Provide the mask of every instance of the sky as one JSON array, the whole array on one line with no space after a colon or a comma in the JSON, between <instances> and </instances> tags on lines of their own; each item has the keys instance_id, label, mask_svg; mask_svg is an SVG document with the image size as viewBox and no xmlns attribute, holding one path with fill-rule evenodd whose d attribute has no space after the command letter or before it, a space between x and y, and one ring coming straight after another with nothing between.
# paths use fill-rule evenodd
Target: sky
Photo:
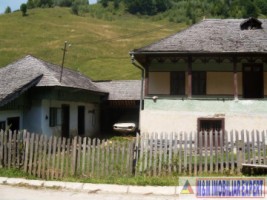
<instances>
[{"instance_id":1,"label":"sky","mask_svg":"<svg viewBox=\"0 0 267 200\"><path fill-rule=\"evenodd\" d=\"M19 9L21 4L24 3L28 2L26 1L28 0L0 0L0 13L4 13L5 10L7 6L10 6L12 11L17 10ZM96 3L97 0L89 0L90 4Z\"/></svg>"}]
</instances>

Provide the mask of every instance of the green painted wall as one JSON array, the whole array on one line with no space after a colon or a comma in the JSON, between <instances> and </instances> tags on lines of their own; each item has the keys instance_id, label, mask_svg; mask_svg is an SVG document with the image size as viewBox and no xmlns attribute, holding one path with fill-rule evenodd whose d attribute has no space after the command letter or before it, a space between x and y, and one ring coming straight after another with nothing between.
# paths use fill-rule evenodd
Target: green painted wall
<instances>
[{"instance_id":1,"label":"green painted wall","mask_svg":"<svg viewBox=\"0 0 267 200\"><path fill-rule=\"evenodd\" d=\"M188 100L166 99L157 99L155 102L151 99L145 99L144 104L144 110L158 110L167 111L190 112L203 112L207 113L230 114L237 113L252 114L267 114L267 101L265 100L208 100Z\"/></svg>"}]
</instances>

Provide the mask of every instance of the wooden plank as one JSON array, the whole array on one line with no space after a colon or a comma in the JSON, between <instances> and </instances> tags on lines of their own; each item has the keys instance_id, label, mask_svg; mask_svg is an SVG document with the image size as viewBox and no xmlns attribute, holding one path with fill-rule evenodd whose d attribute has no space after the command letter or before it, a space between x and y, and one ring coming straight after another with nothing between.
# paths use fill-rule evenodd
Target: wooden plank
<instances>
[{"instance_id":1,"label":"wooden plank","mask_svg":"<svg viewBox=\"0 0 267 200\"><path fill-rule=\"evenodd\" d=\"M235 142L235 147L236 157L237 167L237 171L239 174L241 169L241 165L242 161L241 163L242 157L240 160L240 154L239 147L238 147L240 144L239 138L239 134L236 130L235 132L235 139L236 137Z\"/></svg>"},{"instance_id":2,"label":"wooden plank","mask_svg":"<svg viewBox=\"0 0 267 200\"><path fill-rule=\"evenodd\" d=\"M129 175L130 174L129 171L130 167L130 163L129 158L130 158L131 150L130 151L131 147L131 142L132 141L126 143L126 158L124 159L126 159L125 174Z\"/></svg>"},{"instance_id":3,"label":"wooden plank","mask_svg":"<svg viewBox=\"0 0 267 200\"><path fill-rule=\"evenodd\" d=\"M61 150L62 158L61 156L62 160L61 158L60 173L60 178L62 179L64 176L64 167L65 161L66 147L66 139L67 138L63 137L62 142L62 152Z\"/></svg>"},{"instance_id":4,"label":"wooden plank","mask_svg":"<svg viewBox=\"0 0 267 200\"><path fill-rule=\"evenodd\" d=\"M140 145L141 143L140 148L140 153L139 160L140 164L139 168L139 172L142 172L143 171L143 167L144 153L144 134L143 134L140 139Z\"/></svg>"},{"instance_id":5,"label":"wooden plank","mask_svg":"<svg viewBox=\"0 0 267 200\"><path fill-rule=\"evenodd\" d=\"M35 177L36 175L37 166L38 152L39 140L39 136L37 133L35 136L34 144L33 142L34 146L34 152L33 167L33 173L32 173Z\"/></svg>"},{"instance_id":6,"label":"wooden plank","mask_svg":"<svg viewBox=\"0 0 267 200\"><path fill-rule=\"evenodd\" d=\"M3 153L4 149L4 134L3 130L0 130L0 166L1 168L5 166L3 166L4 158L4 151Z\"/></svg>"},{"instance_id":7,"label":"wooden plank","mask_svg":"<svg viewBox=\"0 0 267 200\"><path fill-rule=\"evenodd\" d=\"M165 134L164 143L164 150L163 157L164 169L164 173L166 176L168 168L167 167L167 156L168 152L167 154L168 150L168 136L169 135Z\"/></svg>"},{"instance_id":8,"label":"wooden plank","mask_svg":"<svg viewBox=\"0 0 267 200\"><path fill-rule=\"evenodd\" d=\"M267 168L267 165L251 164L249 164L243 163L242 165L244 168L244 166L248 167L259 168Z\"/></svg>"},{"instance_id":9,"label":"wooden plank","mask_svg":"<svg viewBox=\"0 0 267 200\"><path fill-rule=\"evenodd\" d=\"M72 150L72 154L71 163L72 161L71 166L71 174L73 177L76 173L76 169L77 165L76 166L77 162L76 163L77 155L77 137L76 135L73 139Z\"/></svg>"},{"instance_id":10,"label":"wooden plank","mask_svg":"<svg viewBox=\"0 0 267 200\"><path fill-rule=\"evenodd\" d=\"M105 160L105 171L104 176L109 176L109 169L111 160L110 159L110 149L111 145L110 141L107 141L105 147L105 153L106 151ZM129 154L130 154L128 151L127 155L130 156ZM129 165L129 163L127 168L128 170Z\"/></svg>"},{"instance_id":11,"label":"wooden plank","mask_svg":"<svg viewBox=\"0 0 267 200\"><path fill-rule=\"evenodd\" d=\"M208 171L208 132L206 131L204 131L204 138L205 152L205 159L204 172L207 173Z\"/></svg>"},{"instance_id":12,"label":"wooden plank","mask_svg":"<svg viewBox=\"0 0 267 200\"><path fill-rule=\"evenodd\" d=\"M37 177L40 178L41 178L41 175L42 161L43 145L43 143L44 135L40 135L40 138L38 148L38 160L37 164L38 162L37 167Z\"/></svg>"},{"instance_id":13,"label":"wooden plank","mask_svg":"<svg viewBox=\"0 0 267 200\"><path fill-rule=\"evenodd\" d=\"M218 173L218 131L215 131L215 172Z\"/></svg>"},{"instance_id":14,"label":"wooden plank","mask_svg":"<svg viewBox=\"0 0 267 200\"><path fill-rule=\"evenodd\" d=\"M80 137L78 137L77 153L76 157L77 155L77 163L76 174L79 175L81 174L81 158L82 144L82 138Z\"/></svg>"},{"instance_id":15,"label":"wooden plank","mask_svg":"<svg viewBox=\"0 0 267 200\"><path fill-rule=\"evenodd\" d=\"M102 177L106 176L104 175L105 169L105 145L106 141L104 140L102 140L101 147L100 146L101 150L101 154L100 152L101 156L101 164L100 168L101 168L100 176ZM123 174L123 171L122 172Z\"/></svg>"},{"instance_id":16,"label":"wooden plank","mask_svg":"<svg viewBox=\"0 0 267 200\"><path fill-rule=\"evenodd\" d=\"M229 143L228 138L229 140L228 135L228 131L225 131L225 143L226 141L225 146L226 148L225 149L226 161L225 159L226 166L226 170L229 170L229 152L228 145Z\"/></svg>"},{"instance_id":17,"label":"wooden plank","mask_svg":"<svg viewBox=\"0 0 267 200\"><path fill-rule=\"evenodd\" d=\"M22 138L22 133L20 132L18 132L17 136L16 151L16 159L15 163L16 161L16 165L15 167L19 169L20 169L21 165L20 167L21 155L23 154L21 154L23 150L21 136Z\"/></svg>"},{"instance_id":18,"label":"wooden plank","mask_svg":"<svg viewBox=\"0 0 267 200\"><path fill-rule=\"evenodd\" d=\"M168 143L169 148L168 161L168 174L171 175L172 171L172 164L173 150L173 133L171 133Z\"/></svg>"},{"instance_id":19,"label":"wooden plank","mask_svg":"<svg viewBox=\"0 0 267 200\"><path fill-rule=\"evenodd\" d=\"M256 133L257 141L256 140L257 149L257 153L258 155L257 154L258 160L258 164L261 164L261 144L259 135L259 131L257 129Z\"/></svg>"},{"instance_id":20,"label":"wooden plank","mask_svg":"<svg viewBox=\"0 0 267 200\"><path fill-rule=\"evenodd\" d=\"M178 156L178 135L176 131L174 134L174 152L173 156L175 159L174 158L175 162L174 164L173 162L173 170L176 174L178 171L178 158L177 160Z\"/></svg>"},{"instance_id":21,"label":"wooden plank","mask_svg":"<svg viewBox=\"0 0 267 200\"><path fill-rule=\"evenodd\" d=\"M58 179L60 175L60 169L61 153L61 142L62 138L60 137L58 137L57 140L58 141L57 144L56 151L57 149L56 156L57 160L56 158L56 164L55 169L56 167L55 172L55 178Z\"/></svg>"},{"instance_id":22,"label":"wooden plank","mask_svg":"<svg viewBox=\"0 0 267 200\"><path fill-rule=\"evenodd\" d=\"M56 169L55 171L56 165L56 153L57 141L57 137L54 136L53 139L52 154L52 158L51 173L51 179L54 179L55 173Z\"/></svg>"},{"instance_id":23,"label":"wooden plank","mask_svg":"<svg viewBox=\"0 0 267 200\"><path fill-rule=\"evenodd\" d=\"M134 155L135 141L131 141L129 145L130 145L129 148L130 148L129 151L129 156L130 154L129 159L129 167L128 176L134 175L133 167Z\"/></svg>"},{"instance_id":24,"label":"wooden plank","mask_svg":"<svg viewBox=\"0 0 267 200\"><path fill-rule=\"evenodd\" d=\"M263 143L262 141L263 147L263 157L264 159L263 160L265 166L267 164L266 151L266 146L265 142L266 138L265 135L265 131L262 131L262 139Z\"/></svg>"},{"instance_id":25,"label":"wooden plank","mask_svg":"<svg viewBox=\"0 0 267 200\"><path fill-rule=\"evenodd\" d=\"M16 159L17 155L16 157L17 142L17 133L18 132L14 131L12 141L12 154L11 161L11 165L13 168L16 167Z\"/></svg>"},{"instance_id":26,"label":"wooden plank","mask_svg":"<svg viewBox=\"0 0 267 200\"><path fill-rule=\"evenodd\" d=\"M8 134L6 131L4 134L4 167L7 167L8 165Z\"/></svg>"},{"instance_id":27,"label":"wooden plank","mask_svg":"<svg viewBox=\"0 0 267 200\"><path fill-rule=\"evenodd\" d=\"M187 169L187 134L188 133L184 132L184 139L185 137L184 142L184 172L185 172L189 171Z\"/></svg>"},{"instance_id":28,"label":"wooden plank","mask_svg":"<svg viewBox=\"0 0 267 200\"><path fill-rule=\"evenodd\" d=\"M151 176L152 172L152 167L153 153L153 148L154 138L154 134L153 132L150 136L149 152L149 165L148 163L149 167L148 168L149 172L149 176Z\"/></svg>"},{"instance_id":29,"label":"wooden plank","mask_svg":"<svg viewBox=\"0 0 267 200\"><path fill-rule=\"evenodd\" d=\"M246 131L247 145L247 149L248 161L250 164L250 158L251 160L250 153L251 155L250 148L251 150L250 145L251 145L250 142L251 141L249 137L249 133L250 132Z\"/></svg>"},{"instance_id":30,"label":"wooden plank","mask_svg":"<svg viewBox=\"0 0 267 200\"><path fill-rule=\"evenodd\" d=\"M122 143L121 148L122 146L121 150L120 154L121 153L120 165L121 163L121 172L124 173L124 165L125 157L124 159L125 153L125 143Z\"/></svg>"},{"instance_id":31,"label":"wooden plank","mask_svg":"<svg viewBox=\"0 0 267 200\"><path fill-rule=\"evenodd\" d=\"M188 162L189 166L189 175L193 174L192 173L192 150L193 152L192 145L192 132L190 132L189 139L189 164Z\"/></svg>"},{"instance_id":32,"label":"wooden plank","mask_svg":"<svg viewBox=\"0 0 267 200\"><path fill-rule=\"evenodd\" d=\"M210 173L213 173L213 150L214 146L213 141L214 137L213 139L213 131L210 131L209 134L210 148L209 147L210 151Z\"/></svg>"},{"instance_id":33,"label":"wooden plank","mask_svg":"<svg viewBox=\"0 0 267 200\"><path fill-rule=\"evenodd\" d=\"M145 134L144 149L144 155L145 153L144 157L145 155L144 159L145 157L144 164L144 170L146 171L148 167L147 168L148 164L148 146L149 134L147 133Z\"/></svg>"},{"instance_id":34,"label":"wooden plank","mask_svg":"<svg viewBox=\"0 0 267 200\"><path fill-rule=\"evenodd\" d=\"M224 169L224 151L223 144L225 143L223 135L223 131L221 131L223 130L219 131L220 137L220 172L223 173Z\"/></svg>"},{"instance_id":35,"label":"wooden plank","mask_svg":"<svg viewBox=\"0 0 267 200\"><path fill-rule=\"evenodd\" d=\"M46 177L46 170L47 170L46 166L47 162L46 158L47 154L47 148L48 140L47 136L44 136L43 143L43 150L42 165L42 170L41 168L42 172L42 176L41 176L44 180Z\"/></svg>"},{"instance_id":36,"label":"wooden plank","mask_svg":"<svg viewBox=\"0 0 267 200\"><path fill-rule=\"evenodd\" d=\"M182 133L180 133L179 138L179 174L183 173L182 172Z\"/></svg>"},{"instance_id":37,"label":"wooden plank","mask_svg":"<svg viewBox=\"0 0 267 200\"><path fill-rule=\"evenodd\" d=\"M86 137L83 138L83 142L82 147L83 145L82 150L82 174L84 177L85 173L85 169L86 165L85 167L86 161L86 153L87 139Z\"/></svg>"},{"instance_id":38,"label":"wooden plank","mask_svg":"<svg viewBox=\"0 0 267 200\"><path fill-rule=\"evenodd\" d=\"M8 136L8 169L12 168L11 167L11 163L12 149L12 133L13 132L9 131Z\"/></svg>"},{"instance_id":39,"label":"wooden plank","mask_svg":"<svg viewBox=\"0 0 267 200\"><path fill-rule=\"evenodd\" d=\"M162 163L163 149L163 143L162 145L163 141L163 133L161 133L160 136L159 152L159 160L158 173L159 177L162 173Z\"/></svg>"},{"instance_id":40,"label":"wooden plank","mask_svg":"<svg viewBox=\"0 0 267 200\"><path fill-rule=\"evenodd\" d=\"M94 176L94 171L95 161L95 157L96 143L96 139L94 138L92 142L93 142L92 145L92 152L91 167L91 175Z\"/></svg>"},{"instance_id":41,"label":"wooden plank","mask_svg":"<svg viewBox=\"0 0 267 200\"><path fill-rule=\"evenodd\" d=\"M234 133L232 130L230 134L230 138L231 142L230 140L231 144L231 173L235 172L234 171L234 146L233 137Z\"/></svg>"},{"instance_id":42,"label":"wooden plank","mask_svg":"<svg viewBox=\"0 0 267 200\"><path fill-rule=\"evenodd\" d=\"M203 151L203 134L202 130L199 134L199 173L202 174L203 169L201 168L203 168L202 164L203 154L202 149Z\"/></svg>"},{"instance_id":43,"label":"wooden plank","mask_svg":"<svg viewBox=\"0 0 267 200\"><path fill-rule=\"evenodd\" d=\"M35 134L31 134L30 145L30 150L29 165L29 174L32 175L33 156L34 142L34 138Z\"/></svg>"},{"instance_id":44,"label":"wooden plank","mask_svg":"<svg viewBox=\"0 0 267 200\"><path fill-rule=\"evenodd\" d=\"M157 157L158 153L158 148L156 147L158 147L157 143L158 139L158 133L155 133L154 142L154 150L153 154L154 152L153 157L153 176L156 176L157 174L157 165L158 155Z\"/></svg>"},{"instance_id":45,"label":"wooden plank","mask_svg":"<svg viewBox=\"0 0 267 200\"><path fill-rule=\"evenodd\" d=\"M194 176L197 176L198 169L198 165L197 167L198 164L197 162L198 152L198 135L197 137L198 132L195 132L194 137Z\"/></svg>"},{"instance_id":46,"label":"wooden plank","mask_svg":"<svg viewBox=\"0 0 267 200\"><path fill-rule=\"evenodd\" d=\"M115 153L115 142L112 142L111 151L111 158L110 171L112 176L114 173L114 167L115 155L114 151ZM137 171L139 170L137 169L136 169Z\"/></svg>"},{"instance_id":47,"label":"wooden plank","mask_svg":"<svg viewBox=\"0 0 267 200\"><path fill-rule=\"evenodd\" d=\"M136 177L138 175L138 171L137 166L138 166L138 162L140 162L139 159L139 150L140 144L139 146L140 140L140 136L137 132L134 145L134 152L133 157L134 161L133 165L134 163L133 169ZM111 165L112 167L112 164Z\"/></svg>"},{"instance_id":48,"label":"wooden plank","mask_svg":"<svg viewBox=\"0 0 267 200\"><path fill-rule=\"evenodd\" d=\"M47 171L46 175L47 179L50 179L51 175L50 177L51 173L51 162L52 148L53 137L52 135L49 139L48 143L48 147L47 162Z\"/></svg>"},{"instance_id":49,"label":"wooden plank","mask_svg":"<svg viewBox=\"0 0 267 200\"><path fill-rule=\"evenodd\" d=\"M87 145L86 155L87 159L86 170L86 174L87 176L90 175L90 171L91 167L90 169L91 161L91 141L92 143L91 138L88 138Z\"/></svg>"},{"instance_id":50,"label":"wooden plank","mask_svg":"<svg viewBox=\"0 0 267 200\"><path fill-rule=\"evenodd\" d=\"M245 144L244 133L245 135L244 130L241 131L241 135L242 149L242 163L246 162L245 161Z\"/></svg>"},{"instance_id":51,"label":"wooden plank","mask_svg":"<svg viewBox=\"0 0 267 200\"><path fill-rule=\"evenodd\" d=\"M100 155L101 147L101 143L99 139L97 139L97 153L96 166L98 166L96 175L97 175L98 178L100 175Z\"/></svg>"},{"instance_id":52,"label":"wooden plank","mask_svg":"<svg viewBox=\"0 0 267 200\"><path fill-rule=\"evenodd\" d=\"M71 155L72 155L70 151L71 145L72 147L71 143L71 139L69 138L67 139L66 154L66 168L64 176L65 176L65 173L67 178L70 173L70 170L71 172L69 165L70 167L71 159Z\"/></svg>"},{"instance_id":53,"label":"wooden plank","mask_svg":"<svg viewBox=\"0 0 267 200\"><path fill-rule=\"evenodd\" d=\"M255 133L253 129L252 134L252 154L253 164L256 164L256 160L255 149Z\"/></svg>"}]
</instances>

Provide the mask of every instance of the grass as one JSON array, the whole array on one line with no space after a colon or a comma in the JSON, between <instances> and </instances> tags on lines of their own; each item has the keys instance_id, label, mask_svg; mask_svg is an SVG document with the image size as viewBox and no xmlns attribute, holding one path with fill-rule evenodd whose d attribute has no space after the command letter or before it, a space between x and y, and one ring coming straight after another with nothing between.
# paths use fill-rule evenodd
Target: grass
<instances>
[{"instance_id":1,"label":"grass","mask_svg":"<svg viewBox=\"0 0 267 200\"><path fill-rule=\"evenodd\" d=\"M130 58L128 52L135 48L138 48L151 43L185 28L185 24L170 23L166 20L155 21L147 16L143 18L123 13L113 15L118 17L98 19L93 16L95 12L80 16L72 15L69 8L41 8L28 10L28 17L22 17L20 12L0 15L0 22L1 26L0 33L1 42L0 49L0 66L4 66L28 54L32 55L50 62L60 65L62 60L62 50L65 40L72 44L66 55L65 66L70 67L81 72L95 80L118 79L140 79L140 71L131 65ZM146 31L146 34L139 33Z\"/></svg>"}]
</instances>

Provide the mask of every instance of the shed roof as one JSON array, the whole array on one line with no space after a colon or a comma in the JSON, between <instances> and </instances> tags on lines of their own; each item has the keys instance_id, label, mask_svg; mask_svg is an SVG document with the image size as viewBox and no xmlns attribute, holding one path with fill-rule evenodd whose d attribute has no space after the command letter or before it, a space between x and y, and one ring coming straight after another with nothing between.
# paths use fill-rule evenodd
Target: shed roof
<instances>
[{"instance_id":1,"label":"shed roof","mask_svg":"<svg viewBox=\"0 0 267 200\"><path fill-rule=\"evenodd\" d=\"M82 89L95 92L104 92L100 89L87 77L78 72L65 68L64 68L62 77L62 81L60 82L61 67L44 61L29 55L0 69L0 106L1 106L9 102L28 89L34 86L38 87L55 86L74 88Z\"/></svg>"},{"instance_id":2,"label":"shed roof","mask_svg":"<svg viewBox=\"0 0 267 200\"><path fill-rule=\"evenodd\" d=\"M141 92L141 80L115 80L111 81L103 81L95 82L96 85L103 90L107 92L109 92L109 96L108 100L140 100Z\"/></svg>"},{"instance_id":3,"label":"shed roof","mask_svg":"<svg viewBox=\"0 0 267 200\"><path fill-rule=\"evenodd\" d=\"M133 53L137 54L148 53L163 52L186 53L254 53L263 53L267 52L267 19L260 19L261 25L261 29L247 29L241 30L240 24L249 21L242 19L208 19L200 22L184 30L173 35L156 42L152 44L139 49L133 50ZM254 18L249 20L255 20Z\"/></svg>"}]
</instances>

